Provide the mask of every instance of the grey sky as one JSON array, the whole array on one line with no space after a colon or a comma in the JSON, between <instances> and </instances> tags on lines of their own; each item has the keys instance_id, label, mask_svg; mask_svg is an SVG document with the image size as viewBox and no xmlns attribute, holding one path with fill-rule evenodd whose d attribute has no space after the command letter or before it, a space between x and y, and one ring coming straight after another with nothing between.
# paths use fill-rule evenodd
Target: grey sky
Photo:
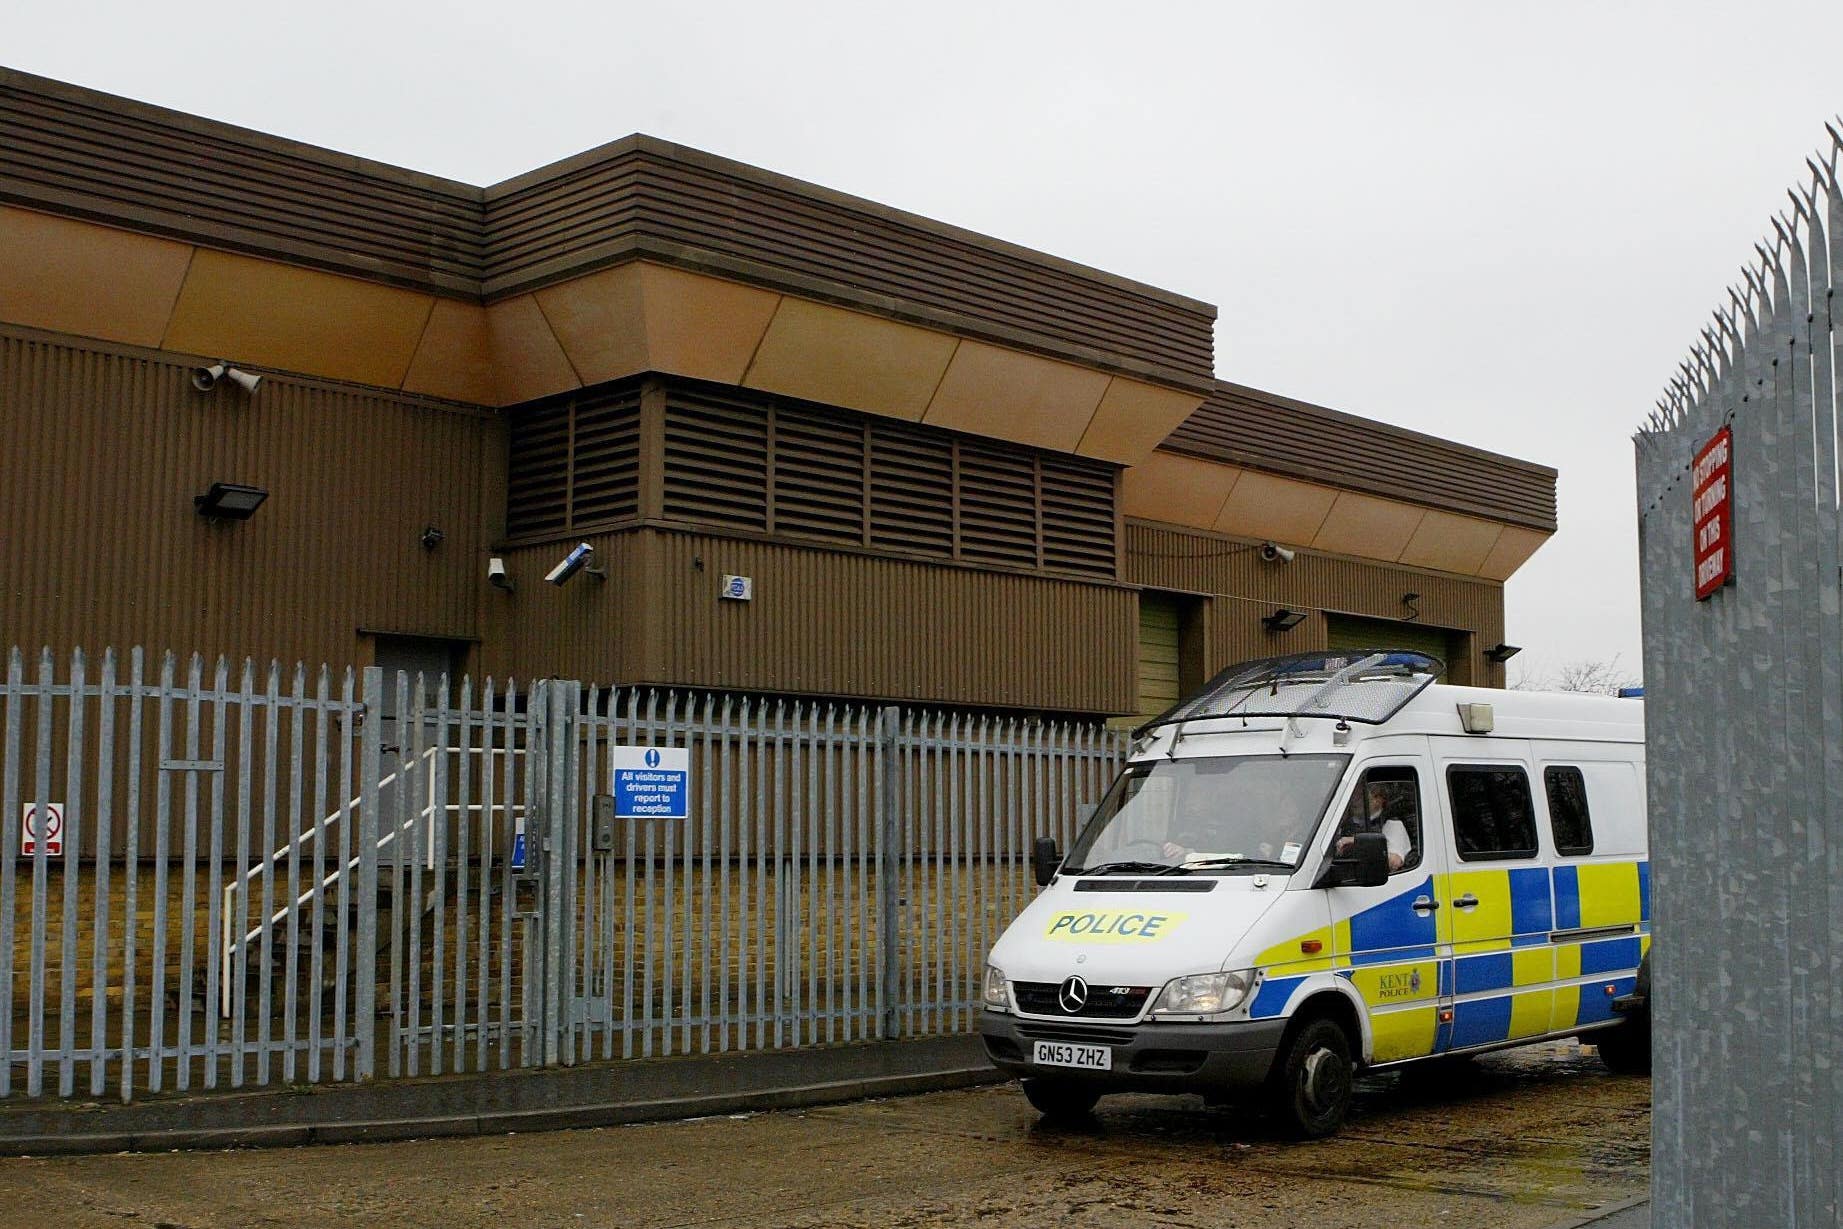
<instances>
[{"instance_id":1,"label":"grey sky","mask_svg":"<svg viewBox=\"0 0 1843 1229\"><path fill-rule=\"evenodd\" d=\"M1617 655L1635 671L1639 663L1630 433L1760 235L1843 98L1843 3L1318 3L792 4L328 3L292 6L144 1L21 6L9 15L0 63L468 182L490 183L633 131L645 131L1215 302L1219 376L1559 467L1562 530L1508 585L1509 635L1535 673L1566 659Z\"/></svg>"}]
</instances>

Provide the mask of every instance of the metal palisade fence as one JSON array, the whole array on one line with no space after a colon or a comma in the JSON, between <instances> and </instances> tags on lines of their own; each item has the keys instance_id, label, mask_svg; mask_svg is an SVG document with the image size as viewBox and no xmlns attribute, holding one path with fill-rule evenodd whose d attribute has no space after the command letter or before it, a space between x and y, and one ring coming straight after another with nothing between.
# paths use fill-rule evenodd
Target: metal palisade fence
<instances>
[{"instance_id":1,"label":"metal palisade fence","mask_svg":"<svg viewBox=\"0 0 1843 1229\"><path fill-rule=\"evenodd\" d=\"M1637 437L1653 879L1656 885L1653 1218L1661 1226L1837 1224L1843 1190L1838 1142L1843 1136L1843 1037L1843 618L1839 604L1843 508L1838 486L1839 375L1843 373L1843 201L1835 171L1843 137L1833 147L1761 246Z\"/></svg>"},{"instance_id":2,"label":"metal palisade fence","mask_svg":"<svg viewBox=\"0 0 1843 1229\"><path fill-rule=\"evenodd\" d=\"M0 1095L96 1096L473 1071L691 1053L819 1045L966 1031L974 1022L985 951L1033 892L1028 853L1036 835L1070 841L1081 806L1099 799L1124 757L1126 736L1092 724L754 696L418 677L115 654L29 657L13 650L0 696L0 1036ZM678 805L654 816L627 813L620 778L637 753L674 768Z\"/></svg>"}]
</instances>

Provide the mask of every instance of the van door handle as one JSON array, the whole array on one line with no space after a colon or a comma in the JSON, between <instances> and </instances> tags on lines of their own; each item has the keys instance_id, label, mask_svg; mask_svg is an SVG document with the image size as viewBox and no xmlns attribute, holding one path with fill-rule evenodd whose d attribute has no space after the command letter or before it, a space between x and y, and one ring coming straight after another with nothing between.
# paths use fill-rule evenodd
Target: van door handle
<instances>
[{"instance_id":1,"label":"van door handle","mask_svg":"<svg viewBox=\"0 0 1843 1229\"><path fill-rule=\"evenodd\" d=\"M1469 892L1453 901L1455 907L1462 909L1471 909L1476 907L1480 903L1477 897L1473 894Z\"/></svg>"},{"instance_id":2,"label":"van door handle","mask_svg":"<svg viewBox=\"0 0 1843 1229\"><path fill-rule=\"evenodd\" d=\"M1440 907L1439 902L1423 895L1412 902L1411 909L1420 913L1427 913L1436 910Z\"/></svg>"}]
</instances>

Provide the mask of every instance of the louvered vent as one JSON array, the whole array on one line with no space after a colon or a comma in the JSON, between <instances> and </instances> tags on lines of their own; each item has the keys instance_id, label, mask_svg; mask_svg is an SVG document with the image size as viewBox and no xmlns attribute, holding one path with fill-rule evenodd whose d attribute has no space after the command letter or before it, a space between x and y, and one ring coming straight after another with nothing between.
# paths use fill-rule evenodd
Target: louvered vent
<instances>
[{"instance_id":1,"label":"louvered vent","mask_svg":"<svg viewBox=\"0 0 1843 1229\"><path fill-rule=\"evenodd\" d=\"M994 567L1040 569L1106 578L1116 576L1114 468L1085 458L1036 453L1019 447L734 389L674 382L668 387L665 430L664 516L702 526L890 551ZM577 421L579 440L599 429L585 411ZM637 448L637 433L622 436L622 449ZM625 459L634 453L603 449Z\"/></svg>"},{"instance_id":2,"label":"louvered vent","mask_svg":"<svg viewBox=\"0 0 1843 1229\"><path fill-rule=\"evenodd\" d=\"M637 391L593 400L586 399L576 402L572 452L571 511L573 529L632 518L638 515L639 442L639 400Z\"/></svg>"},{"instance_id":3,"label":"louvered vent","mask_svg":"<svg viewBox=\"0 0 1843 1229\"><path fill-rule=\"evenodd\" d=\"M1041 491L1043 516L1043 566L1050 569L1113 577L1116 567L1115 514L1115 475L1109 466L1046 454L1040 458Z\"/></svg>"},{"instance_id":4,"label":"louvered vent","mask_svg":"<svg viewBox=\"0 0 1843 1229\"><path fill-rule=\"evenodd\" d=\"M635 517L638 513L639 408L637 390L631 389L582 396L516 412L510 420L507 531L512 538L570 533Z\"/></svg>"},{"instance_id":5,"label":"louvered vent","mask_svg":"<svg viewBox=\"0 0 1843 1229\"><path fill-rule=\"evenodd\" d=\"M773 479L774 533L856 544L864 541L866 450L863 425L790 407L776 406L774 413Z\"/></svg>"},{"instance_id":6,"label":"louvered vent","mask_svg":"<svg viewBox=\"0 0 1843 1229\"><path fill-rule=\"evenodd\" d=\"M1036 469L1034 455L960 439L958 446L959 534L961 560L968 562L1023 567L1038 567L1038 543Z\"/></svg>"},{"instance_id":7,"label":"louvered vent","mask_svg":"<svg viewBox=\"0 0 1843 1229\"><path fill-rule=\"evenodd\" d=\"M745 530L765 531L768 524L768 409L714 394L674 388L666 412L664 514L668 519L706 523Z\"/></svg>"},{"instance_id":8,"label":"louvered vent","mask_svg":"<svg viewBox=\"0 0 1843 1229\"><path fill-rule=\"evenodd\" d=\"M568 492L570 405L564 402L519 412L510 418L507 532L513 537L565 532L569 528Z\"/></svg>"},{"instance_id":9,"label":"louvered vent","mask_svg":"<svg viewBox=\"0 0 1843 1229\"><path fill-rule=\"evenodd\" d=\"M954 475L951 437L875 422L870 429L871 477L871 545L882 548L951 557L954 543L953 512Z\"/></svg>"}]
</instances>

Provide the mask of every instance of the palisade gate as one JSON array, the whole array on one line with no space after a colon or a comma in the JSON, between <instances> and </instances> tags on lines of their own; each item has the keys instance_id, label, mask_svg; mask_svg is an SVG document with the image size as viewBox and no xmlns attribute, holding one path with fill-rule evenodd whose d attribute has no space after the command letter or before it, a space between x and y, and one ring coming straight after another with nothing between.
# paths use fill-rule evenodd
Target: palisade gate
<instances>
[{"instance_id":1,"label":"palisade gate","mask_svg":"<svg viewBox=\"0 0 1843 1229\"><path fill-rule=\"evenodd\" d=\"M312 672L142 654L29 658L13 650L0 694L0 994L1 1094L85 1096L364 1079L926 1036L972 1028L986 950L1032 893L1029 848L1039 834L1070 841L1081 805L1098 800L1125 756L1126 735L1093 724L716 693L389 676L378 669ZM683 818L622 816L613 780L633 750L682 769Z\"/></svg>"},{"instance_id":2,"label":"palisade gate","mask_svg":"<svg viewBox=\"0 0 1843 1229\"><path fill-rule=\"evenodd\" d=\"M1843 139L1832 129L1832 148L1749 264L1636 438L1655 923L1653 1223L1662 1226L1837 1225L1843 1187L1843 831L1843 617L1839 603L1843 502L1839 500L1839 375L1843 373L1843 198L1835 172Z\"/></svg>"}]
</instances>

